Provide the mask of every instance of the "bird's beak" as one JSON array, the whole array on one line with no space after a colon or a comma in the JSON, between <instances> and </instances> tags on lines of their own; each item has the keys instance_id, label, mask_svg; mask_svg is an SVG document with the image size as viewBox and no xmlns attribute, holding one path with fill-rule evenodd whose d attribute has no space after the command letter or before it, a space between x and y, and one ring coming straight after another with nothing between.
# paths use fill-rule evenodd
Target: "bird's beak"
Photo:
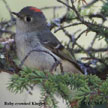
<instances>
[{"instance_id":1,"label":"bird's beak","mask_svg":"<svg viewBox=\"0 0 108 108\"><path fill-rule=\"evenodd\" d=\"M10 12L19 18L22 19L21 15L19 15L19 13L14 12Z\"/></svg>"}]
</instances>

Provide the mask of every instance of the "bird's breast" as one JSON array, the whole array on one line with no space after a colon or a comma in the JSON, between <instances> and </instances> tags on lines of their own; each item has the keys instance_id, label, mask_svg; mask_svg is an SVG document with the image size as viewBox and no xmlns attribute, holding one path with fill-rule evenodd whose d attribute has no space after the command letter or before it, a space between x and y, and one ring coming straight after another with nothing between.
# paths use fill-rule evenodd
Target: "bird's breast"
<instances>
[{"instance_id":1,"label":"bird's breast","mask_svg":"<svg viewBox=\"0 0 108 108\"><path fill-rule=\"evenodd\" d=\"M58 59L60 59L50 51L40 44L38 38L37 39L35 35L35 38L31 36L32 37L28 36L26 35L28 34L19 34L18 36L18 33L15 37L15 40L17 49L17 53L18 57L20 60L21 62L27 54L33 49L35 48L38 49L45 51L49 52L48 53L35 51L31 52L31 53L25 61L24 64L25 65L29 67L35 68L41 70L47 70L49 71L55 62L55 60L51 55L47 54L50 53ZM39 45L38 46L38 47L35 46Z\"/></svg>"}]
</instances>

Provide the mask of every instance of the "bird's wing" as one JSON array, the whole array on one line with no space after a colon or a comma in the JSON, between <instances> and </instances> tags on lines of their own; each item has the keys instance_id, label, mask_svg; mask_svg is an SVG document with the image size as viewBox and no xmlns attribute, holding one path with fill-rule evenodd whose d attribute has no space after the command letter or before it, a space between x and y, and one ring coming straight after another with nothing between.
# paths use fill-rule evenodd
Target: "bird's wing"
<instances>
[{"instance_id":1,"label":"bird's wing","mask_svg":"<svg viewBox=\"0 0 108 108\"><path fill-rule=\"evenodd\" d=\"M73 60L73 58L69 51L66 49L64 47L60 42L51 32L52 31L44 31L42 36L42 34L39 34L38 36L40 41L45 47L49 49L54 53L61 58L65 60L68 60L70 62L77 68L81 71L80 67L79 66L76 62L77 61ZM46 37L43 37L44 36Z\"/></svg>"}]
</instances>

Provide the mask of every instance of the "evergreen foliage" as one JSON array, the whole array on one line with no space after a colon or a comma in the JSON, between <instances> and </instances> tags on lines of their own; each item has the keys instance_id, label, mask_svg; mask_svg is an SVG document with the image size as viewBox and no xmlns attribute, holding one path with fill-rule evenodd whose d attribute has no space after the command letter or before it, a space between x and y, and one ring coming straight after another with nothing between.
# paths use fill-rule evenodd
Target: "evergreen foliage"
<instances>
[{"instance_id":1,"label":"evergreen foliage","mask_svg":"<svg viewBox=\"0 0 108 108\"><path fill-rule=\"evenodd\" d=\"M13 92L15 93L22 92L25 90L29 90L31 87L32 86L41 85L42 87L41 86L42 97L46 97L46 104L48 104L52 108L56 108L57 104L54 95L59 94L67 103L68 107L71 107L73 104L73 107L81 105L83 103L87 104L85 105L90 105L92 106L96 104L108 103L108 79L107 79L104 81L103 81L95 75L90 75L84 76L86 75L70 74L66 73L63 75L61 74L55 75L48 72L42 72L25 67L23 70L21 70L19 74L14 74L10 81L8 88ZM43 102L44 101L45 103L45 100L41 101ZM31 91L32 93L32 90Z\"/></svg>"}]
</instances>

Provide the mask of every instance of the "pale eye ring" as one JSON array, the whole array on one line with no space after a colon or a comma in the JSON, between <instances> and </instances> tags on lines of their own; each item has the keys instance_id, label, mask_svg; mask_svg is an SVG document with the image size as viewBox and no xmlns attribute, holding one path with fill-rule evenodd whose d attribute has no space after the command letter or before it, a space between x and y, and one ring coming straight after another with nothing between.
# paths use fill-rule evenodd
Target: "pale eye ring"
<instances>
[{"instance_id":1,"label":"pale eye ring","mask_svg":"<svg viewBox=\"0 0 108 108\"><path fill-rule=\"evenodd\" d=\"M33 19L31 18L33 17L28 16L25 16L24 20L29 23L30 21L31 23Z\"/></svg>"}]
</instances>

